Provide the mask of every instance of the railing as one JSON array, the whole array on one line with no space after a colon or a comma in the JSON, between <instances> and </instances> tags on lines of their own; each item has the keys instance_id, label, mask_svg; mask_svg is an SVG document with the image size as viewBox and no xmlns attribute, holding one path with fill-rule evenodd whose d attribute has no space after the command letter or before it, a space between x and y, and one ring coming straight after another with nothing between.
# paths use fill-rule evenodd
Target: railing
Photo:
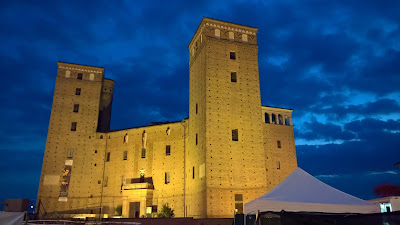
<instances>
[{"instance_id":1,"label":"railing","mask_svg":"<svg viewBox=\"0 0 400 225\"><path fill-rule=\"evenodd\" d=\"M153 184L147 183L133 183L131 184L127 184L123 185L123 190L128 190L145 189L154 189L154 188Z\"/></svg>"}]
</instances>

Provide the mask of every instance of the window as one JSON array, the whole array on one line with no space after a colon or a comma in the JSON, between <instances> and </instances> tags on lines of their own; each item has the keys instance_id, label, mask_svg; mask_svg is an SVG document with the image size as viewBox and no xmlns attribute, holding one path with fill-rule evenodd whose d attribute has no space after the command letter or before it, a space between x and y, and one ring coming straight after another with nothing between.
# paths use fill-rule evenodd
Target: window
<instances>
[{"instance_id":1,"label":"window","mask_svg":"<svg viewBox=\"0 0 400 225\"><path fill-rule=\"evenodd\" d=\"M248 42L248 38L247 34L242 34L242 41L246 43Z\"/></svg>"},{"instance_id":2,"label":"window","mask_svg":"<svg viewBox=\"0 0 400 225\"><path fill-rule=\"evenodd\" d=\"M142 147L141 158L146 158L146 150L147 149L143 148Z\"/></svg>"},{"instance_id":3,"label":"window","mask_svg":"<svg viewBox=\"0 0 400 225\"><path fill-rule=\"evenodd\" d=\"M170 182L170 172L166 172L165 175L165 184L171 183Z\"/></svg>"},{"instance_id":4,"label":"window","mask_svg":"<svg viewBox=\"0 0 400 225\"><path fill-rule=\"evenodd\" d=\"M281 148L281 141L278 140L277 143L277 147L280 148Z\"/></svg>"},{"instance_id":5,"label":"window","mask_svg":"<svg viewBox=\"0 0 400 225\"><path fill-rule=\"evenodd\" d=\"M74 149L68 149L67 156L67 158L73 158L73 155Z\"/></svg>"},{"instance_id":6,"label":"window","mask_svg":"<svg viewBox=\"0 0 400 225\"><path fill-rule=\"evenodd\" d=\"M65 74L66 79L67 78L70 78L70 71L67 70Z\"/></svg>"},{"instance_id":7,"label":"window","mask_svg":"<svg viewBox=\"0 0 400 225\"><path fill-rule=\"evenodd\" d=\"M195 142L197 146L198 144L198 134L196 134L196 139Z\"/></svg>"},{"instance_id":8,"label":"window","mask_svg":"<svg viewBox=\"0 0 400 225\"><path fill-rule=\"evenodd\" d=\"M219 29L215 29L215 37L220 38L220 30Z\"/></svg>"},{"instance_id":9,"label":"window","mask_svg":"<svg viewBox=\"0 0 400 225\"><path fill-rule=\"evenodd\" d=\"M195 111L197 115L198 113L198 104L196 102Z\"/></svg>"},{"instance_id":10,"label":"window","mask_svg":"<svg viewBox=\"0 0 400 225\"><path fill-rule=\"evenodd\" d=\"M89 80L93 81L94 79L94 74L90 74Z\"/></svg>"},{"instance_id":11,"label":"window","mask_svg":"<svg viewBox=\"0 0 400 225\"><path fill-rule=\"evenodd\" d=\"M122 185L125 185L126 183L126 176L124 174L122 177Z\"/></svg>"},{"instance_id":12,"label":"window","mask_svg":"<svg viewBox=\"0 0 400 225\"><path fill-rule=\"evenodd\" d=\"M238 141L238 129L233 129L232 132L232 141Z\"/></svg>"},{"instance_id":13,"label":"window","mask_svg":"<svg viewBox=\"0 0 400 225\"><path fill-rule=\"evenodd\" d=\"M278 121L279 125L282 125L283 123L282 117L279 113L278 117Z\"/></svg>"},{"instance_id":14,"label":"window","mask_svg":"<svg viewBox=\"0 0 400 225\"><path fill-rule=\"evenodd\" d=\"M124 143L128 143L128 141L129 137L127 133L126 133L124 137Z\"/></svg>"},{"instance_id":15,"label":"window","mask_svg":"<svg viewBox=\"0 0 400 225\"><path fill-rule=\"evenodd\" d=\"M193 179L195 179L195 167L193 167L192 176Z\"/></svg>"},{"instance_id":16,"label":"window","mask_svg":"<svg viewBox=\"0 0 400 225\"><path fill-rule=\"evenodd\" d=\"M74 107L73 112L79 112L79 104L74 104Z\"/></svg>"},{"instance_id":17,"label":"window","mask_svg":"<svg viewBox=\"0 0 400 225\"><path fill-rule=\"evenodd\" d=\"M77 79L80 80L82 80L83 76L83 74L82 73L78 73Z\"/></svg>"},{"instance_id":18,"label":"window","mask_svg":"<svg viewBox=\"0 0 400 225\"><path fill-rule=\"evenodd\" d=\"M76 131L77 126L77 122L72 122L71 125L71 131Z\"/></svg>"},{"instance_id":19,"label":"window","mask_svg":"<svg viewBox=\"0 0 400 225\"><path fill-rule=\"evenodd\" d=\"M286 126L290 126L289 118L286 116L285 117L285 124Z\"/></svg>"},{"instance_id":20,"label":"window","mask_svg":"<svg viewBox=\"0 0 400 225\"><path fill-rule=\"evenodd\" d=\"M268 115L268 113L265 113L265 123L270 123L269 113Z\"/></svg>"},{"instance_id":21,"label":"window","mask_svg":"<svg viewBox=\"0 0 400 225\"><path fill-rule=\"evenodd\" d=\"M272 123L271 121L272 124L276 124L276 115L274 114L271 115L272 119Z\"/></svg>"},{"instance_id":22,"label":"window","mask_svg":"<svg viewBox=\"0 0 400 225\"><path fill-rule=\"evenodd\" d=\"M75 96L76 95L81 95L81 88L76 88Z\"/></svg>"},{"instance_id":23,"label":"window","mask_svg":"<svg viewBox=\"0 0 400 225\"><path fill-rule=\"evenodd\" d=\"M229 39L232 40L234 40L234 33L233 32L229 32L228 36L229 34Z\"/></svg>"},{"instance_id":24,"label":"window","mask_svg":"<svg viewBox=\"0 0 400 225\"><path fill-rule=\"evenodd\" d=\"M235 214L243 214L243 195L241 194L235 194Z\"/></svg>"},{"instance_id":25,"label":"window","mask_svg":"<svg viewBox=\"0 0 400 225\"><path fill-rule=\"evenodd\" d=\"M234 71L232 71L231 74L231 82L237 82L237 73Z\"/></svg>"},{"instance_id":26,"label":"window","mask_svg":"<svg viewBox=\"0 0 400 225\"><path fill-rule=\"evenodd\" d=\"M233 51L231 51L230 54L230 59L235 60L236 60L236 53Z\"/></svg>"},{"instance_id":27,"label":"window","mask_svg":"<svg viewBox=\"0 0 400 225\"><path fill-rule=\"evenodd\" d=\"M123 160L127 160L127 153L129 152L125 151L123 153Z\"/></svg>"},{"instance_id":28,"label":"window","mask_svg":"<svg viewBox=\"0 0 400 225\"><path fill-rule=\"evenodd\" d=\"M280 161L277 161L277 169L280 169Z\"/></svg>"},{"instance_id":29,"label":"window","mask_svg":"<svg viewBox=\"0 0 400 225\"><path fill-rule=\"evenodd\" d=\"M110 152L107 152L106 161L107 162L111 161L110 160Z\"/></svg>"},{"instance_id":30,"label":"window","mask_svg":"<svg viewBox=\"0 0 400 225\"><path fill-rule=\"evenodd\" d=\"M104 180L103 186L106 187L108 186L108 176L106 176Z\"/></svg>"},{"instance_id":31,"label":"window","mask_svg":"<svg viewBox=\"0 0 400 225\"><path fill-rule=\"evenodd\" d=\"M169 156L171 153L171 146L170 145L166 145L166 156Z\"/></svg>"}]
</instances>

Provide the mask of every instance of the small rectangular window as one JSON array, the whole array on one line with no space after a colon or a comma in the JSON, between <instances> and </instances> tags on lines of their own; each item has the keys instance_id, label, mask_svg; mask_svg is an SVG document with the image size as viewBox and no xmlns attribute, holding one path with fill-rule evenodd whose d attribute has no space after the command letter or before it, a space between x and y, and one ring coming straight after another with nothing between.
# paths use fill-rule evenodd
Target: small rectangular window
<instances>
[{"instance_id":1,"label":"small rectangular window","mask_svg":"<svg viewBox=\"0 0 400 225\"><path fill-rule=\"evenodd\" d=\"M171 146L170 145L166 145L166 156L169 156L171 153Z\"/></svg>"},{"instance_id":2,"label":"small rectangular window","mask_svg":"<svg viewBox=\"0 0 400 225\"><path fill-rule=\"evenodd\" d=\"M193 172L192 170L193 175L192 173L192 178L195 179L195 167L193 167Z\"/></svg>"},{"instance_id":3,"label":"small rectangular window","mask_svg":"<svg viewBox=\"0 0 400 225\"><path fill-rule=\"evenodd\" d=\"M170 172L166 172L165 175L165 184L171 183L170 182Z\"/></svg>"},{"instance_id":4,"label":"small rectangular window","mask_svg":"<svg viewBox=\"0 0 400 225\"><path fill-rule=\"evenodd\" d=\"M76 88L75 96L76 95L80 95L81 93L81 88Z\"/></svg>"},{"instance_id":5,"label":"small rectangular window","mask_svg":"<svg viewBox=\"0 0 400 225\"><path fill-rule=\"evenodd\" d=\"M108 176L106 176L104 180L103 186L106 187L108 186Z\"/></svg>"},{"instance_id":6,"label":"small rectangular window","mask_svg":"<svg viewBox=\"0 0 400 225\"><path fill-rule=\"evenodd\" d=\"M74 104L73 112L79 112L79 104Z\"/></svg>"},{"instance_id":7,"label":"small rectangular window","mask_svg":"<svg viewBox=\"0 0 400 225\"><path fill-rule=\"evenodd\" d=\"M243 195L241 194L235 194L235 214L243 214Z\"/></svg>"},{"instance_id":8,"label":"small rectangular window","mask_svg":"<svg viewBox=\"0 0 400 225\"><path fill-rule=\"evenodd\" d=\"M281 148L281 141L278 140L277 143L277 147L280 148Z\"/></svg>"},{"instance_id":9,"label":"small rectangular window","mask_svg":"<svg viewBox=\"0 0 400 225\"><path fill-rule=\"evenodd\" d=\"M146 158L146 150L147 149L143 148L142 147L141 158Z\"/></svg>"},{"instance_id":10,"label":"small rectangular window","mask_svg":"<svg viewBox=\"0 0 400 225\"><path fill-rule=\"evenodd\" d=\"M83 76L83 74L82 73L78 73L77 79L82 80Z\"/></svg>"},{"instance_id":11,"label":"small rectangular window","mask_svg":"<svg viewBox=\"0 0 400 225\"><path fill-rule=\"evenodd\" d=\"M67 158L73 158L73 155L74 149L68 149Z\"/></svg>"},{"instance_id":12,"label":"small rectangular window","mask_svg":"<svg viewBox=\"0 0 400 225\"><path fill-rule=\"evenodd\" d=\"M232 132L232 141L238 141L238 129L233 129Z\"/></svg>"},{"instance_id":13,"label":"small rectangular window","mask_svg":"<svg viewBox=\"0 0 400 225\"><path fill-rule=\"evenodd\" d=\"M237 82L237 73L234 71L232 71L231 74L231 82Z\"/></svg>"},{"instance_id":14,"label":"small rectangular window","mask_svg":"<svg viewBox=\"0 0 400 225\"><path fill-rule=\"evenodd\" d=\"M109 162L110 160L110 152L107 152L106 162Z\"/></svg>"},{"instance_id":15,"label":"small rectangular window","mask_svg":"<svg viewBox=\"0 0 400 225\"><path fill-rule=\"evenodd\" d=\"M236 60L236 53L233 51L231 51L230 54L230 59L235 60Z\"/></svg>"},{"instance_id":16,"label":"small rectangular window","mask_svg":"<svg viewBox=\"0 0 400 225\"><path fill-rule=\"evenodd\" d=\"M280 169L280 161L277 161L277 169Z\"/></svg>"},{"instance_id":17,"label":"small rectangular window","mask_svg":"<svg viewBox=\"0 0 400 225\"><path fill-rule=\"evenodd\" d=\"M195 142L197 146L198 144L198 134L196 134L196 139Z\"/></svg>"},{"instance_id":18,"label":"small rectangular window","mask_svg":"<svg viewBox=\"0 0 400 225\"><path fill-rule=\"evenodd\" d=\"M127 160L127 153L129 152L125 151L123 153L123 160Z\"/></svg>"},{"instance_id":19,"label":"small rectangular window","mask_svg":"<svg viewBox=\"0 0 400 225\"><path fill-rule=\"evenodd\" d=\"M71 131L76 131L77 126L77 122L72 122L71 125Z\"/></svg>"}]
</instances>

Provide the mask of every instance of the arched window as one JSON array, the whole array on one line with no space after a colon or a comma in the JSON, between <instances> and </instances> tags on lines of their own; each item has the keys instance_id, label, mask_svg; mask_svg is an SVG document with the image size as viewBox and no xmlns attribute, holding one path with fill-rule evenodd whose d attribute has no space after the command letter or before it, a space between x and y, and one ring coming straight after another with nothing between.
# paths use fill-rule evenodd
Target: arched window
<instances>
[{"instance_id":1,"label":"arched window","mask_svg":"<svg viewBox=\"0 0 400 225\"><path fill-rule=\"evenodd\" d=\"M100 139L103 139L103 135L100 135Z\"/></svg>"},{"instance_id":2,"label":"arched window","mask_svg":"<svg viewBox=\"0 0 400 225\"><path fill-rule=\"evenodd\" d=\"M283 120L281 115L279 113L278 118L279 125L282 125L283 124Z\"/></svg>"},{"instance_id":3,"label":"arched window","mask_svg":"<svg viewBox=\"0 0 400 225\"><path fill-rule=\"evenodd\" d=\"M272 119L271 123L274 124L276 124L276 116L277 115L273 114L271 115Z\"/></svg>"},{"instance_id":4,"label":"arched window","mask_svg":"<svg viewBox=\"0 0 400 225\"><path fill-rule=\"evenodd\" d=\"M268 115L268 113L265 113L265 123L270 123L269 113Z\"/></svg>"},{"instance_id":5,"label":"arched window","mask_svg":"<svg viewBox=\"0 0 400 225\"><path fill-rule=\"evenodd\" d=\"M290 124L288 116L285 116L285 124L286 126L290 126Z\"/></svg>"}]
</instances>

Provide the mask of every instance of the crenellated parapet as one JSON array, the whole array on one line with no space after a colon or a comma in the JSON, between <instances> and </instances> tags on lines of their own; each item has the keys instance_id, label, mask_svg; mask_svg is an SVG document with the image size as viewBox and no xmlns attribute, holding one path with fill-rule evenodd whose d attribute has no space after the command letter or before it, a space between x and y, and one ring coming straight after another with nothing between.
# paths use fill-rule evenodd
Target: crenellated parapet
<instances>
[{"instance_id":1,"label":"crenellated parapet","mask_svg":"<svg viewBox=\"0 0 400 225\"><path fill-rule=\"evenodd\" d=\"M258 28L222 21L205 17L204 17L200 24L188 47L190 52L190 58L194 57L203 44L207 38L212 38L237 42L245 44L257 45L257 34Z\"/></svg>"}]
</instances>

